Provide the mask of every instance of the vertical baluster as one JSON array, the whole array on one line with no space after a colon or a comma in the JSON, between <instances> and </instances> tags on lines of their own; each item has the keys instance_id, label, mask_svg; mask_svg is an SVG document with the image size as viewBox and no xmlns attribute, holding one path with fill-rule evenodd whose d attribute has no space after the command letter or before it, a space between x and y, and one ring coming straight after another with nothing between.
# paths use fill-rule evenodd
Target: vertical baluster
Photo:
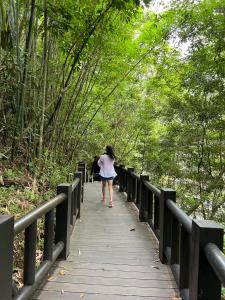
<instances>
[{"instance_id":1,"label":"vertical baluster","mask_svg":"<svg viewBox=\"0 0 225 300\"><path fill-rule=\"evenodd\" d=\"M35 279L36 258L36 250L37 230L37 221L35 221L35 222L25 229L25 233L24 258L24 285L31 285L34 283Z\"/></svg>"},{"instance_id":2,"label":"vertical baluster","mask_svg":"<svg viewBox=\"0 0 225 300\"><path fill-rule=\"evenodd\" d=\"M155 228L153 226L153 194L151 190L149 188L147 193L148 201L148 221L150 225L153 228L151 229Z\"/></svg>"},{"instance_id":3,"label":"vertical baluster","mask_svg":"<svg viewBox=\"0 0 225 300\"><path fill-rule=\"evenodd\" d=\"M172 217L172 221L171 240L171 253L170 264L172 265L172 269L175 279L176 277L176 282L179 282L180 274L179 265L180 259L179 261L180 243L180 225L176 218L174 217Z\"/></svg>"},{"instance_id":4,"label":"vertical baluster","mask_svg":"<svg viewBox=\"0 0 225 300\"><path fill-rule=\"evenodd\" d=\"M159 235L159 209L160 211L159 199L155 194L154 197L154 230L156 233L156 235Z\"/></svg>"},{"instance_id":5,"label":"vertical baluster","mask_svg":"<svg viewBox=\"0 0 225 300\"><path fill-rule=\"evenodd\" d=\"M180 289L188 289L189 285L189 274L190 254L191 250L190 245L190 236L183 226L181 226L180 235L180 271L179 284L178 284Z\"/></svg>"},{"instance_id":6,"label":"vertical baluster","mask_svg":"<svg viewBox=\"0 0 225 300\"><path fill-rule=\"evenodd\" d=\"M43 259L45 260L49 260L51 261L53 257L54 238L54 210L52 210L46 214L45 216L45 220L44 239L44 250Z\"/></svg>"}]
</instances>

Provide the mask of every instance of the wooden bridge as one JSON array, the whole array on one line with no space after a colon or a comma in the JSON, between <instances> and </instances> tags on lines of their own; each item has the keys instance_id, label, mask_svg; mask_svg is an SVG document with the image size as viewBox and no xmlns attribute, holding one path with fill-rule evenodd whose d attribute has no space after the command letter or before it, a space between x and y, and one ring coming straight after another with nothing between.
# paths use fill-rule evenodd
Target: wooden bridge
<instances>
[{"instance_id":1,"label":"wooden bridge","mask_svg":"<svg viewBox=\"0 0 225 300\"><path fill-rule=\"evenodd\" d=\"M143 300L148 299L152 300L171 299L178 295L175 282L168 267L161 264L158 258L158 243L152 232L146 224L139 222L137 209L131 203L126 201L126 197L115 190L114 197L115 201L113 209L109 209L107 205L101 202L101 184L98 182L85 184L84 203L81 213L82 217L75 228L71 237L70 254L67 259L67 261L59 262L53 270L50 278L46 284L42 287L42 291L39 296L35 296L34 299L94 299L99 300L108 299L116 300L125 299L130 300L139 299Z\"/></svg>"},{"instance_id":2,"label":"wooden bridge","mask_svg":"<svg viewBox=\"0 0 225 300\"><path fill-rule=\"evenodd\" d=\"M225 257L222 252L223 246L223 227L211 221L191 220L176 204L176 194L174 190L168 189L159 189L149 183L149 177L135 174L134 169L121 166L117 167L118 178L115 184L114 202L115 206L111 209L101 201L100 183L89 183L85 165L81 163L72 183L60 184L57 188L57 196L44 203L20 219L15 222L12 216L0 216L0 292L2 300L50 299L127 300L161 300L165 299L204 300L221 300L221 284L225 285ZM14 237L24 231L24 286L18 289L12 280L13 258L13 245ZM36 252L37 220L44 217L43 260L39 266L36 265Z\"/></svg>"}]
</instances>

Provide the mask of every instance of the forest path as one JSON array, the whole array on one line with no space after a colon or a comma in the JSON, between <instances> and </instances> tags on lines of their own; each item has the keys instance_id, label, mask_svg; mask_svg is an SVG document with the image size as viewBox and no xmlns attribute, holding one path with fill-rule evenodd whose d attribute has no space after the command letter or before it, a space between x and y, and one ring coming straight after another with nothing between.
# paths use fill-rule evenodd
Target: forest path
<instances>
[{"instance_id":1,"label":"forest path","mask_svg":"<svg viewBox=\"0 0 225 300\"><path fill-rule=\"evenodd\" d=\"M126 201L126 197L115 189L114 192L114 208L108 208L108 203L104 204L101 200L101 184L98 182L85 184L84 200L81 213L81 219L77 221L76 225L71 237L70 248L70 254L67 261L61 261L57 263L52 271L48 281L39 288L40 293L35 295L32 299L53 300L61 299L86 300L162 300L170 299L178 295L178 291L168 266L161 264L158 258L158 242L147 224L139 222L137 210L133 204Z\"/></svg>"}]
</instances>

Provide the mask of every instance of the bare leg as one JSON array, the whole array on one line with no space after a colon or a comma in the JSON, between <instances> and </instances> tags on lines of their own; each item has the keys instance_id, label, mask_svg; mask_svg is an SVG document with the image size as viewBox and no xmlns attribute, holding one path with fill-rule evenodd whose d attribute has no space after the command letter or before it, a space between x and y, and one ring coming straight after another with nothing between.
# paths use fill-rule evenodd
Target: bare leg
<instances>
[{"instance_id":1,"label":"bare leg","mask_svg":"<svg viewBox=\"0 0 225 300\"><path fill-rule=\"evenodd\" d=\"M108 180L108 184L109 196L110 200L109 201L109 207L112 207L113 205L113 190L112 186L113 184L113 180Z\"/></svg>"},{"instance_id":2,"label":"bare leg","mask_svg":"<svg viewBox=\"0 0 225 300\"><path fill-rule=\"evenodd\" d=\"M103 181L102 179L102 200L104 203L105 199L105 195L106 185L106 181Z\"/></svg>"}]
</instances>

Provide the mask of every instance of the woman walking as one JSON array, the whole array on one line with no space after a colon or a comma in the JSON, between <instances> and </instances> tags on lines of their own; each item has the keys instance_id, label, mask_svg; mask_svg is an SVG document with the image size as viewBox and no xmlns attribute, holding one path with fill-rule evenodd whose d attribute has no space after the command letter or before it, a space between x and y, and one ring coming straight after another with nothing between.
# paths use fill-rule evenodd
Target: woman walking
<instances>
[{"instance_id":1,"label":"woman walking","mask_svg":"<svg viewBox=\"0 0 225 300\"><path fill-rule=\"evenodd\" d=\"M113 190L112 186L113 184L113 180L116 176L117 175L114 168L114 163L116 158L114 152L112 145L107 145L106 148L106 152L102 155L100 157L98 161L98 165L100 166L100 173L102 184L102 201L105 202L106 186L106 184L108 184L109 196L109 208L113 208Z\"/></svg>"}]
</instances>

